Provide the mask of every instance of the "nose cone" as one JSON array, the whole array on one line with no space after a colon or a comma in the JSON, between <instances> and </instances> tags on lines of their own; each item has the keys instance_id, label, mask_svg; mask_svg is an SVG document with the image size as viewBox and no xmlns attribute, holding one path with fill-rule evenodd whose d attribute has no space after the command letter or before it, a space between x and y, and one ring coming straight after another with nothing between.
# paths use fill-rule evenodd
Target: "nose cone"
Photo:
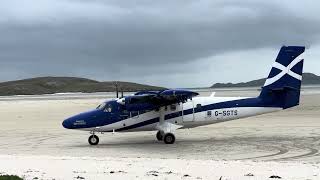
<instances>
[{"instance_id":1,"label":"nose cone","mask_svg":"<svg viewBox=\"0 0 320 180\"><path fill-rule=\"evenodd\" d=\"M72 123L70 119L67 119L62 122L62 126L67 129L71 129L72 127Z\"/></svg>"},{"instance_id":2,"label":"nose cone","mask_svg":"<svg viewBox=\"0 0 320 180\"><path fill-rule=\"evenodd\" d=\"M86 112L76 115L64 120L62 123L62 126L67 129L79 129L95 127L100 126L103 124L103 121L101 121L101 116L102 118L103 113L98 110L92 110L94 111L90 111Z\"/></svg>"}]
</instances>

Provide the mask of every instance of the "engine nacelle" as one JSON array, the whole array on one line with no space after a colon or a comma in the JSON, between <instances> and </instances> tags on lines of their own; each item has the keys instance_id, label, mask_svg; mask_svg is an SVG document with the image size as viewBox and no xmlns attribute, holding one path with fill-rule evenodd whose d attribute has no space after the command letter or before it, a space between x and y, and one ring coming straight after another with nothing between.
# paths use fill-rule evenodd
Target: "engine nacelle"
<instances>
[{"instance_id":1,"label":"engine nacelle","mask_svg":"<svg viewBox=\"0 0 320 180\"><path fill-rule=\"evenodd\" d=\"M137 111L148 110L152 110L156 108L155 104L154 106L150 101L147 100L150 99L146 96L137 95L131 96L121 98L116 102L124 106L125 109L129 111Z\"/></svg>"}]
</instances>

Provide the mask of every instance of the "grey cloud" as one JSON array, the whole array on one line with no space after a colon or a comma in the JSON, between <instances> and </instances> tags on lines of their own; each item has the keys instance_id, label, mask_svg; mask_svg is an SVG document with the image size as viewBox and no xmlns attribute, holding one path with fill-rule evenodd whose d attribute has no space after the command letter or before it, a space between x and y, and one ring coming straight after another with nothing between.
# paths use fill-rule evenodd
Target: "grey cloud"
<instances>
[{"instance_id":1,"label":"grey cloud","mask_svg":"<svg viewBox=\"0 0 320 180\"><path fill-rule=\"evenodd\" d=\"M0 46L0 58L1 68L11 69L17 72L15 76L5 76L0 74L3 80L36 75L72 75L89 77L97 79L118 79L140 81L139 76L162 77L170 80L170 75L175 76L189 75L195 72L186 70L191 68L193 63L202 63L201 59L234 52L263 48L275 49L284 44L291 44L314 45L318 44L320 35L320 21L318 17L312 16L315 10L311 7L304 10L299 6L302 2L289 6L285 2L271 1L260 3L253 1L211 1L207 0L195 1L158 1L151 3L147 1L103 1L63 0L59 1L43 0L31 4L27 1L5 1L0 8L0 33L1 37ZM223 60L215 59L213 63L223 63ZM180 86L188 86L187 82ZM23 2L23 9L19 2Z\"/></svg>"}]
</instances>

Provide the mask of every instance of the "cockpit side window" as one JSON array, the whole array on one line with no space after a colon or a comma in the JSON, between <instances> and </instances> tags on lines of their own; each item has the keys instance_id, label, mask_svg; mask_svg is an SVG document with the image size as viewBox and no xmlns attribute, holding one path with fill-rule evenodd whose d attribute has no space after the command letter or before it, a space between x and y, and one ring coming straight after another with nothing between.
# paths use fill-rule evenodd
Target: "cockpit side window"
<instances>
[{"instance_id":1,"label":"cockpit side window","mask_svg":"<svg viewBox=\"0 0 320 180\"><path fill-rule=\"evenodd\" d=\"M110 104L106 104L104 111L107 112L113 112L113 108L111 104L109 103Z\"/></svg>"}]
</instances>

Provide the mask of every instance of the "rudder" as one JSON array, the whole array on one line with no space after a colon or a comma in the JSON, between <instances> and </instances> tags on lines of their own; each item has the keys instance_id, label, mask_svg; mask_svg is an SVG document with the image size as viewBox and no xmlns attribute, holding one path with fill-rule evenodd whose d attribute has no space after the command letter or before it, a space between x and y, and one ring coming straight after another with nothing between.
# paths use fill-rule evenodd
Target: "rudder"
<instances>
[{"instance_id":1,"label":"rudder","mask_svg":"<svg viewBox=\"0 0 320 180\"><path fill-rule=\"evenodd\" d=\"M274 63L267 79L266 80L259 97L266 101L266 102L275 104L277 106L281 107L285 109L295 106L299 104L302 75L303 65L303 59L297 57L305 51L305 47L301 46L283 46L280 50L275 62Z\"/></svg>"}]
</instances>

